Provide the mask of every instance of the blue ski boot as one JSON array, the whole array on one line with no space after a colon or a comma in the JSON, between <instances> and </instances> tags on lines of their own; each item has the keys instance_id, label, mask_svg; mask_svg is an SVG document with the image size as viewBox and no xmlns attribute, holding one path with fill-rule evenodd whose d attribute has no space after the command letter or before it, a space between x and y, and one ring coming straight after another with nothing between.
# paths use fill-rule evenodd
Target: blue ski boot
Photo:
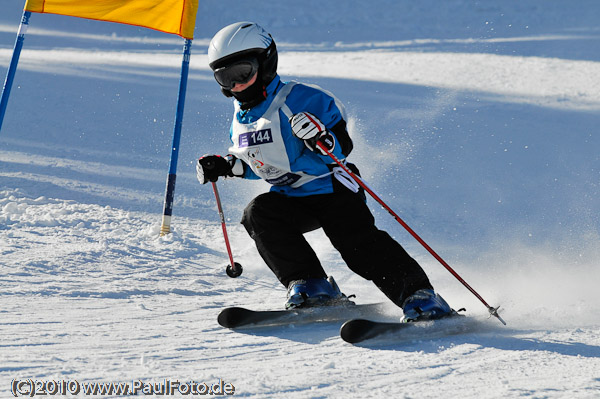
<instances>
[{"instance_id":1,"label":"blue ski boot","mask_svg":"<svg viewBox=\"0 0 600 399\"><path fill-rule=\"evenodd\" d=\"M341 303L351 303L351 301L342 293L331 275L328 279L322 278L311 278L304 280L295 280L289 283L287 296L287 300L285 304L285 309L331 305Z\"/></svg>"},{"instance_id":2,"label":"blue ski boot","mask_svg":"<svg viewBox=\"0 0 600 399\"><path fill-rule=\"evenodd\" d=\"M443 298L430 289L422 289L415 292L405 300L402 307L403 309L404 315L401 321L404 322L409 322L439 319L453 314L454 312Z\"/></svg>"}]
</instances>

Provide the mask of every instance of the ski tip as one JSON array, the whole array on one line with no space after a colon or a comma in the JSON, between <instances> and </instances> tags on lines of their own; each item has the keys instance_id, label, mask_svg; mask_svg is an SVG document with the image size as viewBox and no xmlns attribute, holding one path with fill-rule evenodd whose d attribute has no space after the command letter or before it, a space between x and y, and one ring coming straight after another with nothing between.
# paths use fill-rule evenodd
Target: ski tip
<instances>
[{"instance_id":1,"label":"ski tip","mask_svg":"<svg viewBox=\"0 0 600 399\"><path fill-rule=\"evenodd\" d=\"M226 328L233 328L237 327L242 324L241 321L243 318L242 316L248 312L248 310L243 308L237 307L231 307L222 310L219 314L217 320L219 325Z\"/></svg>"},{"instance_id":2,"label":"ski tip","mask_svg":"<svg viewBox=\"0 0 600 399\"><path fill-rule=\"evenodd\" d=\"M363 319L354 319L346 322L341 326L340 331L340 337L346 342L354 344L362 341L366 339L365 333L370 330L370 327L376 323L369 320Z\"/></svg>"}]
</instances>

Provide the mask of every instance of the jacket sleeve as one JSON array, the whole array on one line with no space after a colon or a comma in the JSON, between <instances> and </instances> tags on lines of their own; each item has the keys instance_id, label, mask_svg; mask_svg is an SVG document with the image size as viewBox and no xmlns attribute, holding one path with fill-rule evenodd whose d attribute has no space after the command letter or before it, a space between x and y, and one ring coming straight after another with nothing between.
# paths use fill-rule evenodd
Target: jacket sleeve
<instances>
[{"instance_id":1,"label":"jacket sleeve","mask_svg":"<svg viewBox=\"0 0 600 399\"><path fill-rule=\"evenodd\" d=\"M250 167L241 160L238 160L241 162L245 164L244 167L244 173L242 177L242 178L256 180L260 179L260 177L256 175Z\"/></svg>"},{"instance_id":2,"label":"jacket sleeve","mask_svg":"<svg viewBox=\"0 0 600 399\"><path fill-rule=\"evenodd\" d=\"M353 149L353 143L347 131L345 115L345 110L342 104L334 95L323 90L315 86L311 86L302 84L295 85L286 102L293 114L304 111L309 112L317 117L333 135L336 141L334 149L334 155L341 158L347 157ZM328 163L332 160L328 156L324 156L324 161Z\"/></svg>"},{"instance_id":3,"label":"jacket sleeve","mask_svg":"<svg viewBox=\"0 0 600 399\"><path fill-rule=\"evenodd\" d=\"M234 165L234 169L240 168L244 170L239 173L234 172L234 175L245 179L249 179L256 180L261 178L256 175L250 166L243 160L237 157ZM233 123L230 129L230 139L233 144L233 140L231 139L233 132Z\"/></svg>"},{"instance_id":4,"label":"jacket sleeve","mask_svg":"<svg viewBox=\"0 0 600 399\"><path fill-rule=\"evenodd\" d=\"M339 122L329 129L334 135L340 145L342 154L346 157L350 154L353 148L353 143L348 133L346 126L346 121L342 118Z\"/></svg>"}]
</instances>

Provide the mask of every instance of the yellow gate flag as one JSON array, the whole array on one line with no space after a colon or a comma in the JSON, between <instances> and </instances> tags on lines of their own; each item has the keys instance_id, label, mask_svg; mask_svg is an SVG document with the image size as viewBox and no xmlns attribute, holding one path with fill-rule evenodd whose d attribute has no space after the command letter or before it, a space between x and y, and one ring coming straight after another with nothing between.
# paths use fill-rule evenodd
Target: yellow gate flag
<instances>
[{"instance_id":1,"label":"yellow gate flag","mask_svg":"<svg viewBox=\"0 0 600 399\"><path fill-rule=\"evenodd\" d=\"M56 14L134 25L149 28L168 33L175 34L187 39L193 39L193 35L198 4L198 0L26 0L25 11Z\"/></svg>"}]
</instances>

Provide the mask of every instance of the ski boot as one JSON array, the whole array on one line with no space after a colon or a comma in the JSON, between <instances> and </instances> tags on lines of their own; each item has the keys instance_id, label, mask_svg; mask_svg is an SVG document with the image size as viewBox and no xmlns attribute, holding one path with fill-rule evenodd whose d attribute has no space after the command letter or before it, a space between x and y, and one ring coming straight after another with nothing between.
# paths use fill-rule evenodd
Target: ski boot
<instances>
[{"instance_id":1,"label":"ski boot","mask_svg":"<svg viewBox=\"0 0 600 399\"><path fill-rule=\"evenodd\" d=\"M352 304L348 297L341 292L333 277L329 276L328 279L322 278L311 278L304 280L295 280L289 283L288 287L287 300L285 304L285 309L292 309L306 307L324 306L342 304Z\"/></svg>"},{"instance_id":2,"label":"ski boot","mask_svg":"<svg viewBox=\"0 0 600 399\"><path fill-rule=\"evenodd\" d=\"M417 291L406 299L402 306L404 314L403 318L400 320L403 322L410 322L426 320L431 320L443 318L452 315L456 313L440 295L435 293L432 289L422 289Z\"/></svg>"}]
</instances>

